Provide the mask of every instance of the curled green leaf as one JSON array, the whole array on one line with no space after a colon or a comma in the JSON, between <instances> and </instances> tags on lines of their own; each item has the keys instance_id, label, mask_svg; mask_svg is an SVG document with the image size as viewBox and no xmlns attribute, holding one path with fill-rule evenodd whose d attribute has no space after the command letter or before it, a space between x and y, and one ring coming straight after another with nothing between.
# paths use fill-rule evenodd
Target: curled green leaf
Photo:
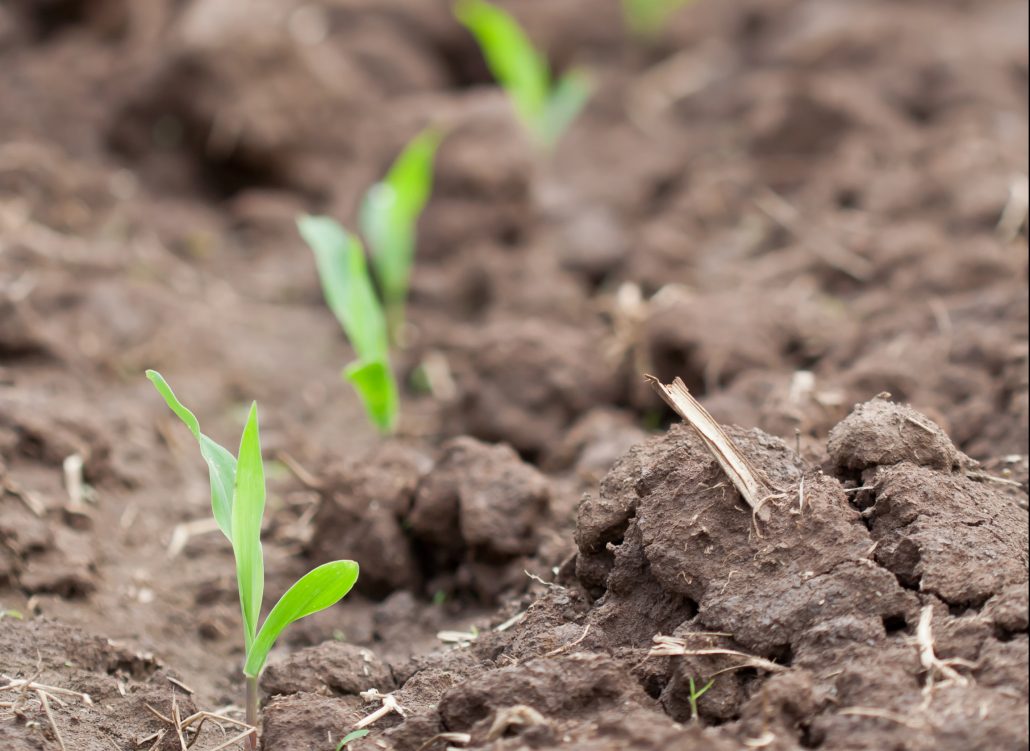
<instances>
[{"instance_id":1,"label":"curled green leaf","mask_svg":"<svg viewBox=\"0 0 1030 751\"><path fill-rule=\"evenodd\" d=\"M208 466L211 492L212 513L221 531L231 542L232 538L232 503L236 470L236 460L230 452L202 433L197 419L194 414L179 401L163 376L155 370L147 370L146 375L172 410L190 430L198 441L201 454Z\"/></svg>"},{"instance_id":2,"label":"curled green leaf","mask_svg":"<svg viewBox=\"0 0 1030 751\"><path fill-rule=\"evenodd\" d=\"M395 429L399 410L399 398L396 382L390 370L388 362L380 359L370 361L358 361L348 366L344 371L344 377L352 384L359 395L370 419L381 432L390 433Z\"/></svg>"},{"instance_id":3,"label":"curled green leaf","mask_svg":"<svg viewBox=\"0 0 1030 751\"><path fill-rule=\"evenodd\" d=\"M343 560L324 564L312 570L295 583L280 599L269 614L253 642L248 648L244 674L254 677L259 675L270 651L276 640L285 628L299 619L332 606L348 593L358 578L359 566L355 561Z\"/></svg>"}]
</instances>

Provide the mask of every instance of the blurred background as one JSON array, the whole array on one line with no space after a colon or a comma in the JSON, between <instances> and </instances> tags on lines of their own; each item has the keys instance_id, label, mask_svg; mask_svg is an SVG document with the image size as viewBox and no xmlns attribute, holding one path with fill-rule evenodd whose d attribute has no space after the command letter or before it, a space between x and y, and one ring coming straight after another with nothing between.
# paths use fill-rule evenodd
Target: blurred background
<instances>
[{"instance_id":1,"label":"blurred background","mask_svg":"<svg viewBox=\"0 0 1030 751\"><path fill-rule=\"evenodd\" d=\"M421 471L410 449L431 456L455 436L513 447L499 462L548 480L549 521L527 550L491 551L482 559L463 541L425 565L431 534L414 545L423 572L369 577L365 602L296 636L302 645L346 627L358 644L387 640L391 624L430 618L429 633L468 604L492 608L526 567L545 573L568 556L575 505L628 447L674 419L642 381L642 373L682 379L720 421L765 429L819 462L827 433L857 402L887 391L938 421L962 450L1026 488L1028 439L1027 182L1027 3L1014 0L759 0L686 2L646 34L632 28L618 0L503 0L556 71L582 67L595 83L586 107L550 154L531 144L475 42L442 0L6 0L0 6L0 473L5 483L0 529L0 603L94 630L114 631L173 660L211 696L231 696L236 639L228 551L207 529L180 546L172 584L166 580L172 529L206 515L206 478L193 446L141 375L147 367L161 369L212 436L233 447L249 400L258 399L273 488L269 551L284 573L365 540L371 557L409 534L399 512L372 519L351 507L340 540L320 538L310 524L337 530L325 505L334 481L363 503L382 491L372 479ZM394 359L405 402L398 438L379 440L339 371L353 355L323 300L311 254L295 230L298 214L324 213L354 227L361 198L413 135L429 124L444 129L433 191L419 225L405 348ZM98 494L86 521L60 516L67 497L63 462L81 456L85 481ZM204 648L172 637L198 607ZM364 480L337 466L358 460L374 468ZM440 591L454 609L421 610ZM27 489L38 501L35 512L16 497ZM297 481L298 466L318 482Z\"/></svg>"}]
</instances>

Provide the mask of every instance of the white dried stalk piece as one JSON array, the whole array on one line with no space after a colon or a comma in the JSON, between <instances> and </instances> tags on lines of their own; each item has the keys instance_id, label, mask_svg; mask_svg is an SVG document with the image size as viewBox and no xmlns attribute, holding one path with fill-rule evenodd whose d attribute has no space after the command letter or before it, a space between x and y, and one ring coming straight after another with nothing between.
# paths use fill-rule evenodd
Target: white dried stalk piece
<instances>
[{"instance_id":1,"label":"white dried stalk piece","mask_svg":"<svg viewBox=\"0 0 1030 751\"><path fill-rule=\"evenodd\" d=\"M83 457L77 453L73 453L65 458L63 462L63 468L65 487L69 498L68 509L72 511L82 511L84 507L84 479L83 475L84 463Z\"/></svg>"},{"instance_id":2,"label":"white dried stalk piece","mask_svg":"<svg viewBox=\"0 0 1030 751\"><path fill-rule=\"evenodd\" d=\"M646 375L645 379L666 402L698 435L751 508L756 518L767 522L770 512L763 506L766 501L784 494L774 487L765 476L730 439L711 415L690 393L683 381L677 377L672 384L662 384L655 376Z\"/></svg>"},{"instance_id":3,"label":"white dried stalk piece","mask_svg":"<svg viewBox=\"0 0 1030 751\"><path fill-rule=\"evenodd\" d=\"M942 660L935 655L932 628L933 605L926 605L921 612L916 632L916 638L919 649L920 663L927 673L926 684L923 690L928 696L933 689L935 676L940 675L943 679L942 684L955 684L961 686L968 686L969 680L955 669L955 665L971 667L971 663L957 658L953 659Z\"/></svg>"},{"instance_id":4,"label":"white dried stalk piece","mask_svg":"<svg viewBox=\"0 0 1030 751\"><path fill-rule=\"evenodd\" d=\"M746 667L762 669L768 672L783 672L788 668L766 659L735 650L720 648L704 648L694 649L688 648L684 638L658 635L652 638L655 646L650 649L648 656L704 656L723 655L743 658L746 662L713 673L711 677L727 671Z\"/></svg>"},{"instance_id":5,"label":"white dried stalk piece","mask_svg":"<svg viewBox=\"0 0 1030 751\"><path fill-rule=\"evenodd\" d=\"M381 694L377 689L373 688L366 691L360 692L359 696L366 701L371 701L380 700L383 706L361 719L352 726L355 729L362 729L374 723L391 712L395 712L403 717L407 715L407 711L400 706L393 694Z\"/></svg>"},{"instance_id":6,"label":"white dried stalk piece","mask_svg":"<svg viewBox=\"0 0 1030 751\"><path fill-rule=\"evenodd\" d=\"M917 730L923 728L923 723L915 721L899 713L880 708L872 707L857 707L850 707L840 710L838 714L848 716L868 717L887 720Z\"/></svg>"},{"instance_id":7,"label":"white dried stalk piece","mask_svg":"<svg viewBox=\"0 0 1030 751\"><path fill-rule=\"evenodd\" d=\"M456 644L460 646L466 646L470 644L478 638L478 633L471 631L466 632L449 630L445 630L437 633L437 639L443 643L452 644Z\"/></svg>"}]
</instances>

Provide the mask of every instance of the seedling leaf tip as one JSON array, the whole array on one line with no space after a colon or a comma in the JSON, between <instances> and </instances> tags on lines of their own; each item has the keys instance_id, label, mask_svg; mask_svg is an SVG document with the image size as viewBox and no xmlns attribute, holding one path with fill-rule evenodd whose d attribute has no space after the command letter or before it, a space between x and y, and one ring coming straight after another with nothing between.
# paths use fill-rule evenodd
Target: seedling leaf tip
<instances>
[{"instance_id":1,"label":"seedling leaf tip","mask_svg":"<svg viewBox=\"0 0 1030 751\"><path fill-rule=\"evenodd\" d=\"M438 129L429 128L418 134L399 155L382 181L374 185L366 194L362 204L359 223L362 234L370 247L372 262L383 300L391 341L399 341L404 319L404 310L414 258L417 223L431 192L435 156L443 135Z\"/></svg>"},{"instance_id":2,"label":"seedling leaf tip","mask_svg":"<svg viewBox=\"0 0 1030 751\"><path fill-rule=\"evenodd\" d=\"M169 385L159 372L147 369L146 374L171 409L190 430L198 441L201 454L208 466L211 491L211 502L213 515L221 531L231 542L232 506L236 468L236 459L229 451L200 432L199 422L192 412L180 403Z\"/></svg>"},{"instance_id":3,"label":"seedling leaf tip","mask_svg":"<svg viewBox=\"0 0 1030 751\"><path fill-rule=\"evenodd\" d=\"M578 70L569 71L557 81L553 80L547 61L534 47L516 20L505 11L483 0L458 0L455 6L455 16L474 36L494 77L507 92L521 120L543 149L552 148L589 98L592 86L585 73Z\"/></svg>"}]
</instances>

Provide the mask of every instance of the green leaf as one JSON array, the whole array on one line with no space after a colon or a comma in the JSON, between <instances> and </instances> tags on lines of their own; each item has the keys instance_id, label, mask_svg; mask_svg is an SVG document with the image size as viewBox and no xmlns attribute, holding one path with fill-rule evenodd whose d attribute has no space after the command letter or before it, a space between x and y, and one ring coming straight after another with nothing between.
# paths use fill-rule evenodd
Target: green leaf
<instances>
[{"instance_id":1,"label":"green leaf","mask_svg":"<svg viewBox=\"0 0 1030 751\"><path fill-rule=\"evenodd\" d=\"M366 736L370 733L370 729L364 728L362 729L352 731L342 738L340 742L335 746L335 751L339 751L353 741Z\"/></svg>"},{"instance_id":2,"label":"green leaf","mask_svg":"<svg viewBox=\"0 0 1030 751\"><path fill-rule=\"evenodd\" d=\"M339 321L360 360L385 359L388 351L387 327L381 304L376 296L368 270L362 245L357 238L349 234L332 218L318 216L304 216L297 221L300 234L314 252L324 295L329 306Z\"/></svg>"},{"instance_id":3,"label":"green leaf","mask_svg":"<svg viewBox=\"0 0 1030 751\"><path fill-rule=\"evenodd\" d=\"M639 36L651 36L658 32L667 22L669 18L675 11L691 2L693 0L622 0L623 16L633 33Z\"/></svg>"},{"instance_id":4,"label":"green leaf","mask_svg":"<svg viewBox=\"0 0 1030 751\"><path fill-rule=\"evenodd\" d=\"M712 678L699 690L695 692L694 687L693 679L691 679L691 692L695 699L700 699L714 684L715 680L716 679Z\"/></svg>"},{"instance_id":5,"label":"green leaf","mask_svg":"<svg viewBox=\"0 0 1030 751\"><path fill-rule=\"evenodd\" d=\"M539 136L544 145L550 148L554 146L585 105L593 90L593 86L589 77L582 70L571 70L563 75L549 96L544 110L538 122Z\"/></svg>"},{"instance_id":6,"label":"green leaf","mask_svg":"<svg viewBox=\"0 0 1030 751\"><path fill-rule=\"evenodd\" d=\"M330 218L305 216L298 220L299 231L314 252L326 300L340 322L358 357L344 372L344 376L353 384L371 420L381 431L390 432L395 425L399 407L398 390L389 364L387 327L382 308L372 286L360 242Z\"/></svg>"},{"instance_id":7,"label":"green leaf","mask_svg":"<svg viewBox=\"0 0 1030 751\"><path fill-rule=\"evenodd\" d=\"M255 637L262 602L264 582L263 555L260 537L265 501L265 486L258 425L257 404L253 403L242 435L239 452L232 511L232 538L236 564L239 593L243 617L246 646L248 653Z\"/></svg>"},{"instance_id":8,"label":"green leaf","mask_svg":"<svg viewBox=\"0 0 1030 751\"><path fill-rule=\"evenodd\" d=\"M304 617L332 606L348 593L358 578L359 566L355 561L343 560L324 564L312 570L295 583L280 599L269 614L252 644L248 648L244 674L254 678L260 674L268 654L280 634L292 623Z\"/></svg>"},{"instance_id":9,"label":"green leaf","mask_svg":"<svg viewBox=\"0 0 1030 751\"><path fill-rule=\"evenodd\" d=\"M436 129L428 129L417 135L397 158L383 181L373 186L364 197L360 217L361 232L371 248L373 264L387 310L387 317L394 340L403 321L403 313L414 258L417 221L429 197L432 187L434 158L442 136Z\"/></svg>"},{"instance_id":10,"label":"green leaf","mask_svg":"<svg viewBox=\"0 0 1030 751\"><path fill-rule=\"evenodd\" d=\"M201 454L208 466L211 492L211 502L213 515L221 531L231 542L232 512L232 503L236 470L236 460L230 452L199 431L199 422L192 412L180 403L171 388L161 374L153 370L147 370L146 375L173 411L191 431L198 441Z\"/></svg>"},{"instance_id":11,"label":"green leaf","mask_svg":"<svg viewBox=\"0 0 1030 751\"><path fill-rule=\"evenodd\" d=\"M353 385L361 400L371 421L384 433L391 433L395 427L399 410L399 398L396 383L387 360L380 359L369 361L358 361L348 366L344 371L344 377Z\"/></svg>"},{"instance_id":12,"label":"green leaf","mask_svg":"<svg viewBox=\"0 0 1030 751\"><path fill-rule=\"evenodd\" d=\"M491 73L507 92L520 116L531 129L535 130L538 119L545 106L550 86L550 73L546 61L535 49L516 20L505 11L482 0L459 0L455 7L455 16L474 36L483 53Z\"/></svg>"}]
</instances>

